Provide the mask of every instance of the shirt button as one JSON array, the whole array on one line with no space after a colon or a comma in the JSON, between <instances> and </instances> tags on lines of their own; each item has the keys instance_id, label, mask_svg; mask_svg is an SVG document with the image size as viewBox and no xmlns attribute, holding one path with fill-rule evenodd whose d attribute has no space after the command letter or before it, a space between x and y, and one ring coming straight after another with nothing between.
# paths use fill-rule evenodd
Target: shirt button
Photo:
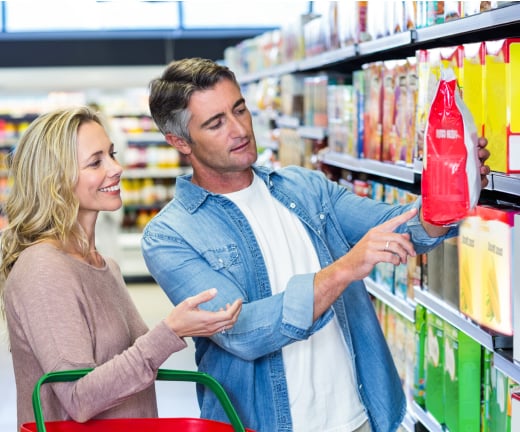
<instances>
[{"instance_id":1,"label":"shirt button","mask_svg":"<svg viewBox=\"0 0 520 432\"><path fill-rule=\"evenodd\" d=\"M325 216L322 212L319 217L321 220L325 219Z\"/></svg>"},{"instance_id":2,"label":"shirt button","mask_svg":"<svg viewBox=\"0 0 520 432\"><path fill-rule=\"evenodd\" d=\"M294 203L290 203L290 208L294 209L296 206L296 204Z\"/></svg>"}]
</instances>

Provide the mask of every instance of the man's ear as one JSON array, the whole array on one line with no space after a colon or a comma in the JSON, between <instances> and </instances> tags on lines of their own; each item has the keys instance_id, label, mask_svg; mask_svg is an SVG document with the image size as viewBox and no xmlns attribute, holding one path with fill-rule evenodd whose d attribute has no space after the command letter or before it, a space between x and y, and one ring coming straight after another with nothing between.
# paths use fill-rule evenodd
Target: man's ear
<instances>
[{"instance_id":1,"label":"man's ear","mask_svg":"<svg viewBox=\"0 0 520 432\"><path fill-rule=\"evenodd\" d=\"M178 136L169 133L165 135L165 139L167 143L178 150L181 154L185 155L189 155L191 152L191 146L182 138Z\"/></svg>"}]
</instances>

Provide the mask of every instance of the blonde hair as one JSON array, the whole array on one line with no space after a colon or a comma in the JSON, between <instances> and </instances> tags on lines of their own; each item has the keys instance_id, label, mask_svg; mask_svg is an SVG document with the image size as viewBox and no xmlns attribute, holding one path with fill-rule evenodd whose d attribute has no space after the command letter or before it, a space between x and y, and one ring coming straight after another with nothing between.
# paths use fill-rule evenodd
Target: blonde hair
<instances>
[{"instance_id":1,"label":"blonde hair","mask_svg":"<svg viewBox=\"0 0 520 432\"><path fill-rule=\"evenodd\" d=\"M30 246L45 240L53 240L63 245L71 242L84 253L88 252L86 235L77 220L79 203L74 193L74 189L78 179L77 146L77 133L80 125L89 122L96 122L104 126L100 116L87 106L56 110L42 115L32 122L19 141L12 157L9 173L10 192L4 206L4 213L8 220L8 224L1 234L1 252L0 275L4 282L22 252ZM3 283L0 283L0 297L3 301Z\"/></svg>"}]
</instances>

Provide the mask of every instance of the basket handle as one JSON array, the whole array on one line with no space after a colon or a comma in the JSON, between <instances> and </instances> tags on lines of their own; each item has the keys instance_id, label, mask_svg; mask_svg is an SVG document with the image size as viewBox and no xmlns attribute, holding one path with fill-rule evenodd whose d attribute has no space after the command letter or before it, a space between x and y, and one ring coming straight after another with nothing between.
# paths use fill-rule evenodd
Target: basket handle
<instances>
[{"instance_id":1,"label":"basket handle","mask_svg":"<svg viewBox=\"0 0 520 432\"><path fill-rule=\"evenodd\" d=\"M244 427L226 392L220 383L208 374L202 372L178 370L159 369L157 373L157 380L176 381L187 381L200 383L208 387L214 392L225 411L235 432L246 432ZM37 431L42 432L46 432L45 423L43 417L40 392L41 385L45 383L64 382L74 381L86 375L94 369L84 369L49 372L43 375L37 382L33 391L32 401Z\"/></svg>"}]
</instances>

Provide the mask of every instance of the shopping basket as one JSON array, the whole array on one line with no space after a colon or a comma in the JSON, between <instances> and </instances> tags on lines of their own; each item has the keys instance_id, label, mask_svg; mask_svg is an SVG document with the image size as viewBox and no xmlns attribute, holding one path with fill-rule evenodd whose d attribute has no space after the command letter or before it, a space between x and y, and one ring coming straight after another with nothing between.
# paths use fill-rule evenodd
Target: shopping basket
<instances>
[{"instance_id":1,"label":"shopping basket","mask_svg":"<svg viewBox=\"0 0 520 432\"><path fill-rule=\"evenodd\" d=\"M197 418L138 418L90 420L84 423L78 423L72 420L56 421L44 421L41 403L40 392L41 385L45 383L74 381L88 374L92 369L75 370L51 372L44 375L36 383L33 393L32 400L35 417L35 422L26 423L21 426L21 432L128 432L132 431L139 432L222 432L255 432L249 429L245 429L232 404L221 384L208 374L194 371L158 369L157 380L178 381L189 381L199 383L204 385L214 392L228 417L230 424L212 420Z\"/></svg>"}]
</instances>

